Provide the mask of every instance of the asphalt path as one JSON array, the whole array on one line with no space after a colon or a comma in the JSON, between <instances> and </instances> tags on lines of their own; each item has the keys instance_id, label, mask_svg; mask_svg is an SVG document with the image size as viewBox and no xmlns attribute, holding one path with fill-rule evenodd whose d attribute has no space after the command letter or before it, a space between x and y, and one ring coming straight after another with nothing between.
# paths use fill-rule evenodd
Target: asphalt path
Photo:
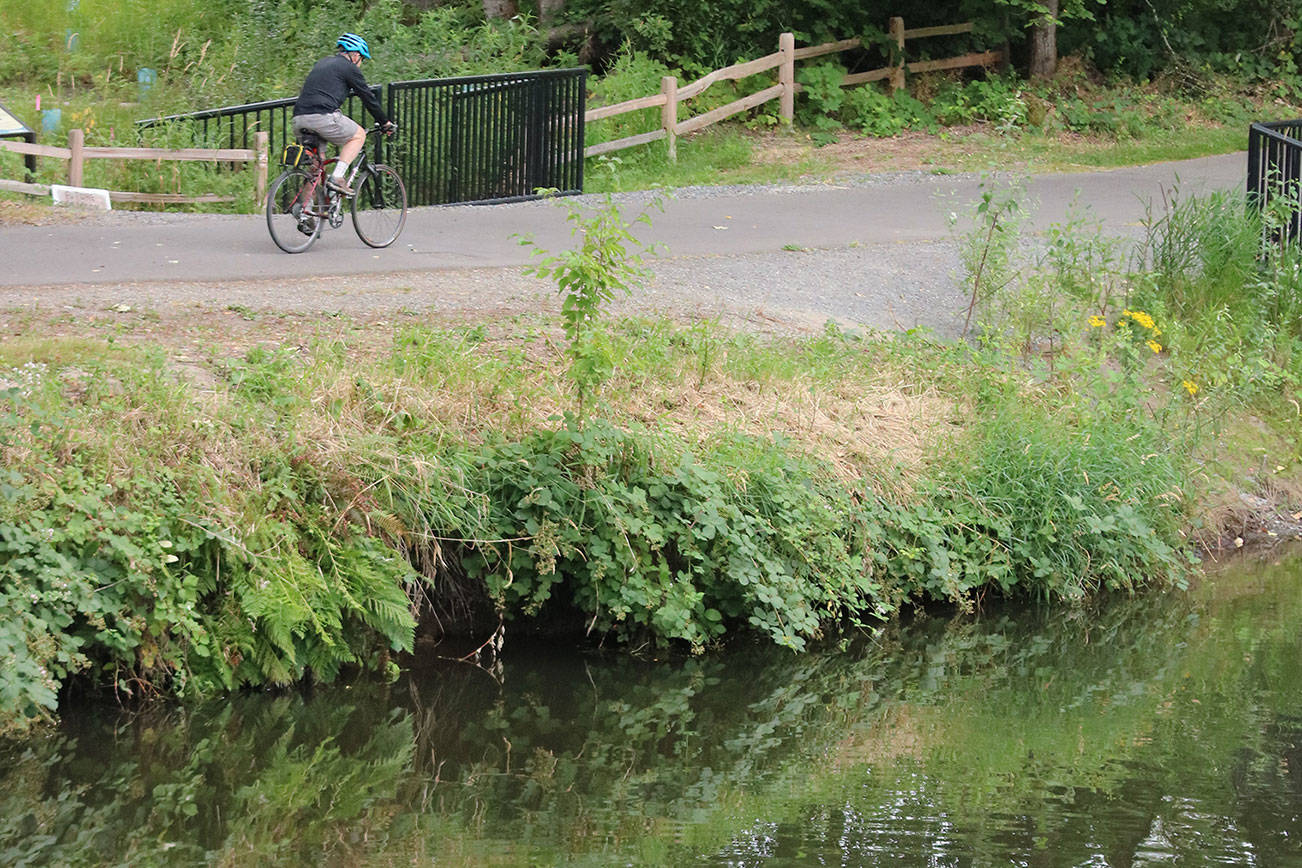
<instances>
[{"instance_id":1,"label":"asphalt path","mask_svg":"<svg viewBox=\"0 0 1302 868\"><path fill-rule=\"evenodd\" d=\"M518 274L532 256L519 238L530 235L541 248L555 251L574 244L564 210L554 202L413 208L402 236L389 249L375 250L363 246L349 226L325 233L308 253L288 256L272 245L261 215L154 214L117 212L57 225L0 227L0 306L103 304L122 297L136 304L257 304L291 309L376 311L388 308L493 307L506 291L518 304L541 291ZM955 281L957 262L953 218L965 219L985 191L1009 184L1009 178L892 172L845 182L803 186L688 188L664 200L638 236L660 248L641 308L695 308L815 321L830 318L884 327L920 324L944 328L962 299ZM1241 153L1180 162L1075 174L1040 175L1021 179L1035 230L1065 221L1072 206L1111 235L1135 234L1149 212L1160 213L1170 197L1244 188L1247 157ZM618 195L617 200L629 216L648 207L648 193ZM288 289L270 294L268 283Z\"/></svg>"}]
</instances>

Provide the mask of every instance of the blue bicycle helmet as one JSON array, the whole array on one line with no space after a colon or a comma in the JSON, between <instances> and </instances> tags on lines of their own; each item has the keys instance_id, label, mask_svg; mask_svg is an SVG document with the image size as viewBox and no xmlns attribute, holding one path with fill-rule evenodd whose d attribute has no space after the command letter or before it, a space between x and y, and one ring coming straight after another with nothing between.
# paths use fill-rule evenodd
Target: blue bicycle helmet
<instances>
[{"instance_id":1,"label":"blue bicycle helmet","mask_svg":"<svg viewBox=\"0 0 1302 868\"><path fill-rule=\"evenodd\" d=\"M364 59L370 59L371 57L367 43L361 36L353 33L345 33L339 37L336 46L345 51L353 51L358 52Z\"/></svg>"}]
</instances>

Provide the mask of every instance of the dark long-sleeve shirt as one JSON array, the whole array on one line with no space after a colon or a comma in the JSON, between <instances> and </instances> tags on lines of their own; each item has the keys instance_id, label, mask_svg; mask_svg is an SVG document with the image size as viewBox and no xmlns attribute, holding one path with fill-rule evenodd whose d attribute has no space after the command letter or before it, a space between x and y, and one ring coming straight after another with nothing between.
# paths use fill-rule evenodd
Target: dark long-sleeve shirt
<instances>
[{"instance_id":1,"label":"dark long-sleeve shirt","mask_svg":"<svg viewBox=\"0 0 1302 868\"><path fill-rule=\"evenodd\" d=\"M378 100L367 84L359 68L341 53L321 59L316 63L307 76L293 110L293 115L328 114L339 110L350 92L358 94L366 108L379 124L384 124L389 120Z\"/></svg>"}]
</instances>

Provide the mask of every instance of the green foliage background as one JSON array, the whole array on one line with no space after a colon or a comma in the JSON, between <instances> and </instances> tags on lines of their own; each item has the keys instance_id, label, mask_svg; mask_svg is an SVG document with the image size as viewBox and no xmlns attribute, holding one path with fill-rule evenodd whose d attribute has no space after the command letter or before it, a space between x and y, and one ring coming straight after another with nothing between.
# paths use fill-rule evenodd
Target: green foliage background
<instances>
[{"instance_id":1,"label":"green foliage background","mask_svg":"<svg viewBox=\"0 0 1302 868\"><path fill-rule=\"evenodd\" d=\"M881 50L890 16L902 16L909 28L974 21L978 28L971 37L951 38L942 50L1012 46L1015 60L1023 62L1029 15L1020 3L958 0L929 4L903 4L881 0L850 4L818 0L790 3L773 0L724 0L708 3L665 0L569 0L566 14L574 19L595 21L608 46L625 42L674 67L702 72L775 51L780 32L794 31L798 44L814 44L858 35ZM1302 23L1302 5L1295 0L1278 3L1226 0L1110 0L1105 3L1087 1L1081 4L1081 16L1064 20L1059 36L1060 54L1083 53L1106 73L1147 79L1180 65L1265 78L1295 72L1300 49L1296 35Z\"/></svg>"},{"instance_id":2,"label":"green foliage background","mask_svg":"<svg viewBox=\"0 0 1302 868\"><path fill-rule=\"evenodd\" d=\"M397 0L360 3L344 0L33 0L0 8L0 26L11 35L0 58L0 83L120 82L126 90L134 89L136 71L144 66L161 72L163 87L184 85L194 103L275 98L296 89L306 66L328 50L342 29L364 33L374 52L368 75L378 81L574 64L576 43L558 53L550 50L530 3L518 19L485 21L479 4L467 0L416 7ZM597 40L592 60L603 66L623 43L659 63L692 75L773 52L780 32L793 31L800 45L863 35L869 54L886 52L885 32L890 16L902 15L910 28L975 20L975 34L942 39L932 50L948 53L1012 44L1016 60L1026 35L1028 15L1014 4L960 0L902 8L885 0L848 4L824 0L692 3L678 0L569 0L558 22L580 22ZM1265 79L1296 75L1302 7L1297 0L1276 3L1217 0L1114 0L1105 4L1084 3L1084 17L1063 21L1059 53L1082 53L1105 73L1147 79L1172 69L1230 72Z\"/></svg>"}]
</instances>

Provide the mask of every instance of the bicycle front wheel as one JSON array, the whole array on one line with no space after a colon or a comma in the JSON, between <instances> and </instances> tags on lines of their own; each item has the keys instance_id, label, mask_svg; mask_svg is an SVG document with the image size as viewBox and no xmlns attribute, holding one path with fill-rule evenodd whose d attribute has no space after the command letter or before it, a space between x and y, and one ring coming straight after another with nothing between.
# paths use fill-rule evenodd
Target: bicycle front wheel
<instances>
[{"instance_id":1,"label":"bicycle front wheel","mask_svg":"<svg viewBox=\"0 0 1302 868\"><path fill-rule=\"evenodd\" d=\"M319 207L320 190L311 173L298 169L288 169L277 178L270 188L266 203L266 218L269 231L274 242L279 248L288 253L299 253L307 250L320 236L322 219L316 216L324 210Z\"/></svg>"},{"instance_id":2,"label":"bicycle front wheel","mask_svg":"<svg viewBox=\"0 0 1302 868\"><path fill-rule=\"evenodd\" d=\"M370 247L381 248L389 246L398 236L404 227L407 214L407 197L404 184L396 171L385 165L372 165L359 181L356 194L352 201L352 217L355 229L361 240Z\"/></svg>"}]
</instances>

